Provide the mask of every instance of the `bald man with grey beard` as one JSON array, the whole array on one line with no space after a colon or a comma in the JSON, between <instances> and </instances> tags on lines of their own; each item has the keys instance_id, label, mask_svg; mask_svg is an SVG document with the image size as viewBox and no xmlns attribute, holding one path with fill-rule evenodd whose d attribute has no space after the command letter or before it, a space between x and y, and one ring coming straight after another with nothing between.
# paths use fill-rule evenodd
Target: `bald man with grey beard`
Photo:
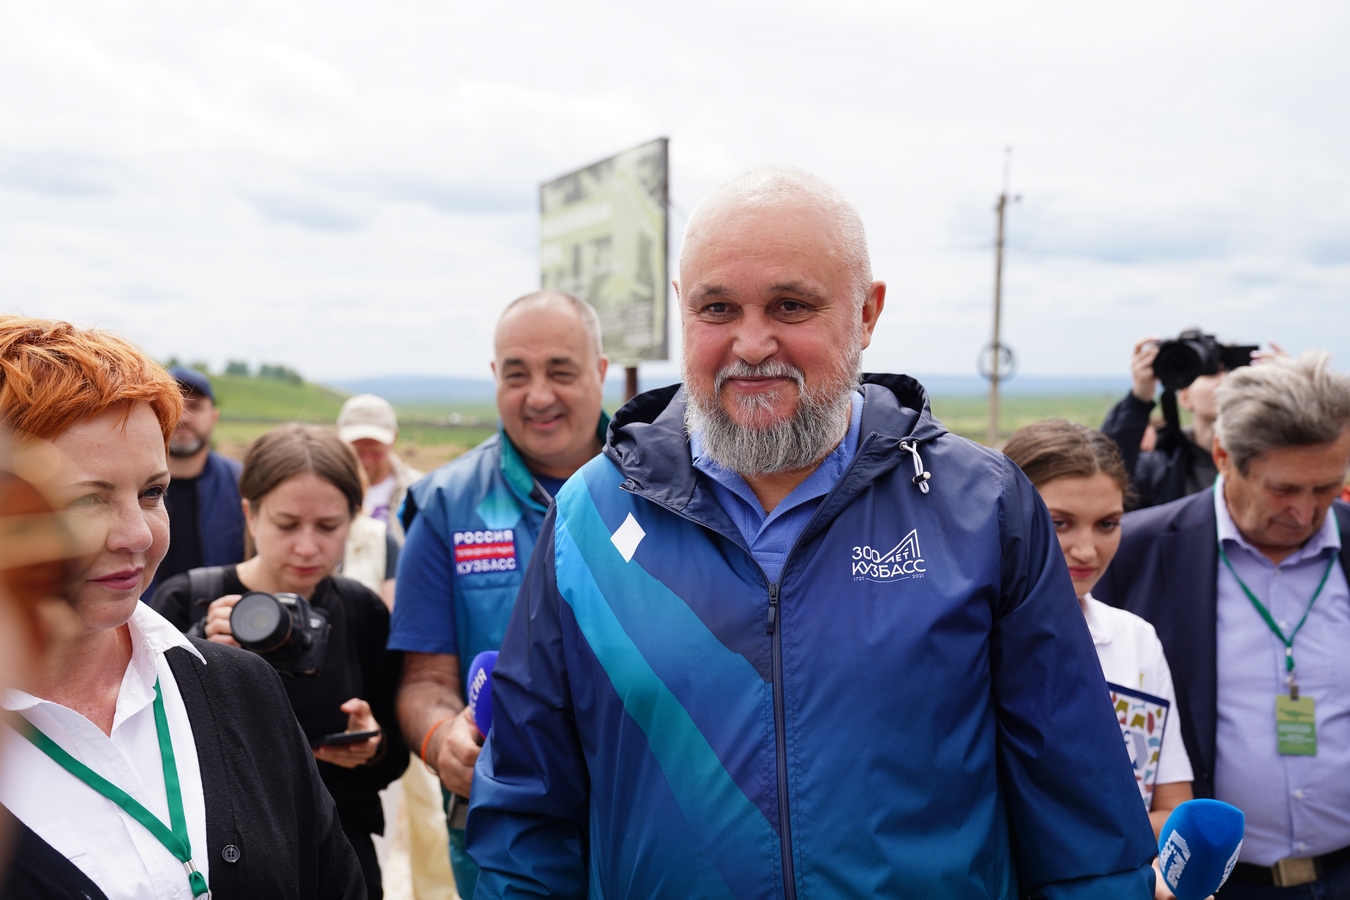
<instances>
[{"instance_id":1,"label":"bald man with grey beard","mask_svg":"<svg viewBox=\"0 0 1350 900\"><path fill-rule=\"evenodd\" d=\"M466 839L482 872L476 898L540 895L651 898L943 897L1146 898L1152 896L1153 836L1052 524L1035 490L1005 457L948 433L931 414L923 387L904 375L860 375L860 361L886 304L886 285L872 277L863 225L853 205L833 188L800 171L769 168L744 175L705 198L689 219L677 284L683 335L683 384L640 395L615 414L602 455L584 465L557 495L522 585L493 676L493 731L477 762Z\"/></svg>"}]
</instances>

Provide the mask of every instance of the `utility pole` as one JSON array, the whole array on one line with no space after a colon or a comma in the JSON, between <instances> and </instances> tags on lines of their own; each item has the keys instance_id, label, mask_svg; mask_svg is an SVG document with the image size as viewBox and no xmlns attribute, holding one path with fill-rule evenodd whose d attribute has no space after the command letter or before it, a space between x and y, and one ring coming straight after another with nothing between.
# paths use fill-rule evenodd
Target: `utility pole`
<instances>
[{"instance_id":1,"label":"utility pole","mask_svg":"<svg viewBox=\"0 0 1350 900\"><path fill-rule=\"evenodd\" d=\"M1015 359L1011 349L1001 343L1001 293L1006 209L1009 203L1019 200L1020 196L1009 197L1011 147L1005 149L1005 167L1003 188L995 207L997 221L992 340L986 351L988 358L988 371L983 373L989 379L987 444L992 447L998 446L1000 435L1000 385L1005 375L1010 379Z\"/></svg>"}]
</instances>

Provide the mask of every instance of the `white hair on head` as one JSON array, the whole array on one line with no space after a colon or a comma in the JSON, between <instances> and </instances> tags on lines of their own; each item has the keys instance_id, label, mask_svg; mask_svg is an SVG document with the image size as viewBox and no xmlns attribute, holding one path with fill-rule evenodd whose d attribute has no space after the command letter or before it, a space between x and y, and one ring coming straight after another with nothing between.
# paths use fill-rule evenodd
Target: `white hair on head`
<instances>
[{"instance_id":1,"label":"white hair on head","mask_svg":"<svg viewBox=\"0 0 1350 900\"><path fill-rule=\"evenodd\" d=\"M567 305L577 316L598 358L604 356L601 325L597 312L588 302L572 294L555 290L540 290L516 298L504 309L497 322L495 332L500 330L502 322L514 312L530 308L536 308L559 304Z\"/></svg>"},{"instance_id":2,"label":"white hair on head","mask_svg":"<svg viewBox=\"0 0 1350 900\"><path fill-rule=\"evenodd\" d=\"M686 253L708 218L725 209L767 210L804 199L826 212L835 223L839 252L851 272L854 290L860 302L865 298L873 280L865 228L857 209L847 197L831 185L803 170L780 166L766 166L748 172L724 184L702 198L691 213L685 231L679 263L682 270L686 259Z\"/></svg>"},{"instance_id":3,"label":"white hair on head","mask_svg":"<svg viewBox=\"0 0 1350 900\"><path fill-rule=\"evenodd\" d=\"M1330 353L1309 350L1297 358L1276 358L1259 365L1240 367L1229 373L1215 394L1219 415L1214 426L1218 441L1244 475L1251 460L1270 451L1334 442L1350 425L1350 376L1330 369Z\"/></svg>"}]
</instances>

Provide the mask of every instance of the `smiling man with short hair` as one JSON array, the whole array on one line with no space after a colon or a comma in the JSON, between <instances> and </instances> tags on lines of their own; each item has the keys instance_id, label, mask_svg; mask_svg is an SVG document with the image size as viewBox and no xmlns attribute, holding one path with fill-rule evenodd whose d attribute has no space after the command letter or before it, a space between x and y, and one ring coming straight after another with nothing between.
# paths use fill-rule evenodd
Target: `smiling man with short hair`
<instances>
[{"instance_id":1,"label":"smiling man with short hair","mask_svg":"<svg viewBox=\"0 0 1350 900\"><path fill-rule=\"evenodd\" d=\"M501 423L499 433L410 487L402 515L408 537L400 559L389 648L406 652L398 712L407 742L439 776L448 803L452 793L468 797L480 740L465 702L466 672L476 653L498 649L548 506L566 479L599 451L608 419L600 406L608 361L602 352L598 319L589 304L563 292L540 291L512 301L497 321L492 368ZM462 826L450 830L450 855L459 895L471 898L478 872L464 850Z\"/></svg>"},{"instance_id":2,"label":"smiling man with short hair","mask_svg":"<svg viewBox=\"0 0 1350 900\"><path fill-rule=\"evenodd\" d=\"M548 896L633 898L962 897L1145 898L1151 896L1153 841L1092 645L1047 514L1033 487L1006 458L950 434L931 416L923 387L906 376L860 374L860 359L886 302L885 284L872 278L861 219L839 192L803 172L771 169L749 173L706 198L690 217L680 267L684 384L640 395L618 412L603 452L567 481L543 526L495 669L492 735L478 761L468 822L470 851L482 870L476 898Z\"/></svg>"}]
</instances>

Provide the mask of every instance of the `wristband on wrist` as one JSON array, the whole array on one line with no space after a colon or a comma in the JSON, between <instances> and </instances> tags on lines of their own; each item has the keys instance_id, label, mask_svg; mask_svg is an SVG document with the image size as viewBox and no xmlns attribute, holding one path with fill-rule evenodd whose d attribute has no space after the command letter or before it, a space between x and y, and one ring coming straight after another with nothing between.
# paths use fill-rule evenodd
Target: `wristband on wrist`
<instances>
[{"instance_id":1,"label":"wristband on wrist","mask_svg":"<svg viewBox=\"0 0 1350 900\"><path fill-rule=\"evenodd\" d=\"M421 746L420 758L431 772L438 775L438 773L434 766L429 763L426 758L427 749L431 738L438 728L455 717L455 713L441 718L434 722L427 731Z\"/></svg>"}]
</instances>

